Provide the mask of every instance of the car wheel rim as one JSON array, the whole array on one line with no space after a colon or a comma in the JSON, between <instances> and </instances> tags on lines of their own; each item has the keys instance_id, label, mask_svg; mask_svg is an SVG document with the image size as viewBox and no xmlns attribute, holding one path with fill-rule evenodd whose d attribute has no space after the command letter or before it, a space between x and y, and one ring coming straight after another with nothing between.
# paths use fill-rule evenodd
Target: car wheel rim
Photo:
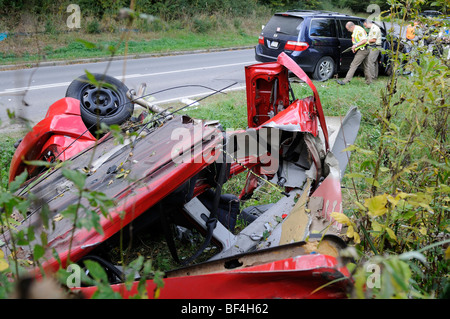
<instances>
[{"instance_id":1,"label":"car wheel rim","mask_svg":"<svg viewBox=\"0 0 450 319\"><path fill-rule=\"evenodd\" d=\"M319 74L322 79L327 78L331 76L332 68L331 62L327 61L323 61L319 66Z\"/></svg>"},{"instance_id":2,"label":"car wheel rim","mask_svg":"<svg viewBox=\"0 0 450 319\"><path fill-rule=\"evenodd\" d=\"M100 116L109 116L115 114L118 110L120 106L120 99L116 92L109 89L103 88L98 88L92 85L88 85L82 90L81 95L81 103L84 108L91 113Z\"/></svg>"}]
</instances>

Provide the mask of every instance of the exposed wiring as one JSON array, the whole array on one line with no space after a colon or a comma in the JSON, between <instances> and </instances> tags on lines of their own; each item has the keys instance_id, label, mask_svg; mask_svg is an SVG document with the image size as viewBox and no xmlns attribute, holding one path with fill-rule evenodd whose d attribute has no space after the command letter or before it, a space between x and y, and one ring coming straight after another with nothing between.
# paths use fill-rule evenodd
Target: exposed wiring
<instances>
[{"instance_id":1,"label":"exposed wiring","mask_svg":"<svg viewBox=\"0 0 450 319\"><path fill-rule=\"evenodd\" d=\"M190 87L199 87L208 89L214 91L216 91L216 93L220 93L227 94L220 91L223 91L223 89L219 90L213 89L213 88L202 85L180 85L182 86L177 86L169 88L164 89L146 94L139 97L134 98L136 99L131 100L131 102L134 102L139 99L142 98L153 95L165 92L170 90L183 88ZM237 84L237 82L234 84L233 85Z\"/></svg>"},{"instance_id":2,"label":"exposed wiring","mask_svg":"<svg viewBox=\"0 0 450 319\"><path fill-rule=\"evenodd\" d=\"M277 185L270 181L257 174L252 170L241 163L234 157L230 154L224 150L223 151L224 153L229 156L232 160L245 169L245 170L266 183L273 187L282 194L289 198L290 194L286 192Z\"/></svg>"}]
</instances>

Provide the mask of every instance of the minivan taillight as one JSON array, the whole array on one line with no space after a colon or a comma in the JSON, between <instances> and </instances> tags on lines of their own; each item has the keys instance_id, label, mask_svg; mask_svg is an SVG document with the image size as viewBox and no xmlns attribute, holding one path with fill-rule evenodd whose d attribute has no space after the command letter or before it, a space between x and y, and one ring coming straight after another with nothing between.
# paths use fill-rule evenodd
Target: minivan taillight
<instances>
[{"instance_id":1,"label":"minivan taillight","mask_svg":"<svg viewBox=\"0 0 450 319\"><path fill-rule=\"evenodd\" d=\"M309 44L305 42L295 41L287 41L284 48L285 50L296 51L302 51L306 50L309 46Z\"/></svg>"},{"instance_id":2,"label":"minivan taillight","mask_svg":"<svg viewBox=\"0 0 450 319\"><path fill-rule=\"evenodd\" d=\"M264 45L264 38L261 34L258 39L258 43L261 45Z\"/></svg>"}]
</instances>

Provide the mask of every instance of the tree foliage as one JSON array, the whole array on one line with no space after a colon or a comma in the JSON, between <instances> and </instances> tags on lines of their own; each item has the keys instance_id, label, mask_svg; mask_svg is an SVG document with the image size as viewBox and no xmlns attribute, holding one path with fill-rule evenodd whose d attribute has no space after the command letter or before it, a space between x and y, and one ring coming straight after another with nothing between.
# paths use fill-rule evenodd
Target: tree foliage
<instances>
[{"instance_id":1,"label":"tree foliage","mask_svg":"<svg viewBox=\"0 0 450 319\"><path fill-rule=\"evenodd\" d=\"M380 6L381 10L388 10L390 6L389 1L379 0L374 0L369 3L357 0L250 0L246 1L236 0L138 0L79 0L75 3L80 6L81 10L84 15L93 16L100 18L106 15L116 14L120 8L129 7L133 1L135 11L137 11L159 16L170 19L175 19L186 14L191 16L201 13L207 15L218 13L229 13L239 16L244 16L249 14L254 11L259 7L263 6L278 10L300 9L304 10L311 9L327 9L331 8L342 9L348 9L354 12L366 12L369 4L375 4ZM74 1L68 0L0 0L0 13L14 16L27 11L38 14L60 14L66 10L67 6ZM425 1L418 1L423 10L428 9L440 9L446 11L448 8L448 2L444 0Z\"/></svg>"}]
</instances>

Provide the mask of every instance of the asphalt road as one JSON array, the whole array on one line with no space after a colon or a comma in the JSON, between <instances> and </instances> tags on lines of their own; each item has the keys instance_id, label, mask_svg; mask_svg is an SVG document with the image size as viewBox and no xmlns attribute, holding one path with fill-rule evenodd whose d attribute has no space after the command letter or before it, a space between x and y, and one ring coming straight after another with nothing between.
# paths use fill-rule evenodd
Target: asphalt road
<instances>
[{"instance_id":1,"label":"asphalt road","mask_svg":"<svg viewBox=\"0 0 450 319\"><path fill-rule=\"evenodd\" d=\"M86 69L92 73L104 73L116 77L123 82L130 88L137 89L141 83L145 82L147 86L146 94L167 89L171 90L152 95L156 99L154 103L162 103L179 100L183 98L192 98L206 95L214 91L208 89L220 90L231 85L230 90L243 89L245 85L244 66L255 63L253 49L245 49L206 53L201 53L116 61L58 66L50 66L35 68L0 72L0 118L3 127L9 123L7 109L14 111L16 115L27 119L35 124L44 118L49 106L59 99L64 97L67 87L72 80L84 74Z\"/></svg>"}]
</instances>

